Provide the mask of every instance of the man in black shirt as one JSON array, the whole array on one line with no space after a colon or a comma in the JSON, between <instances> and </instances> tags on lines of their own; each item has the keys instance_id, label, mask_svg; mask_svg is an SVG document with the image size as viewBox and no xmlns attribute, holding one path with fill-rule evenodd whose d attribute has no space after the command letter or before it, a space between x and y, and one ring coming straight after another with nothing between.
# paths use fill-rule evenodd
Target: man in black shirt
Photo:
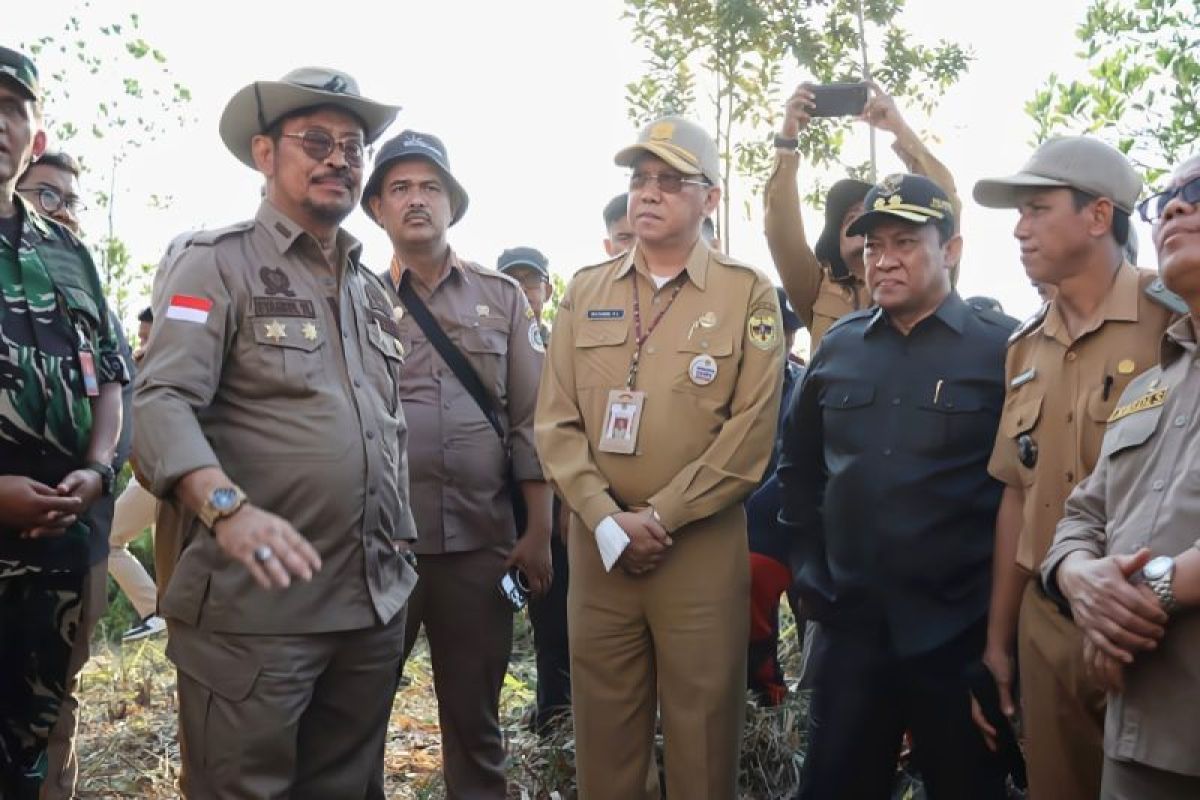
<instances>
[{"instance_id":1,"label":"man in black shirt","mask_svg":"<svg viewBox=\"0 0 1200 800\"><path fill-rule=\"evenodd\" d=\"M825 640L820 651L801 798L888 798L902 732L912 730L915 756L930 798L1004 798L1004 772L972 724L963 670L980 656L984 645L994 521L1002 489L986 470L1003 402L1005 342L1017 322L985 306L970 307L951 288L949 265L958 263L961 249L948 196L927 178L894 174L869 191L863 214L848 233L866 236L866 280L876 307L847 315L829 330L813 358L790 415L779 472L784 498L780 521L794 533L797 587L806 611L821 622Z\"/></svg>"}]
</instances>

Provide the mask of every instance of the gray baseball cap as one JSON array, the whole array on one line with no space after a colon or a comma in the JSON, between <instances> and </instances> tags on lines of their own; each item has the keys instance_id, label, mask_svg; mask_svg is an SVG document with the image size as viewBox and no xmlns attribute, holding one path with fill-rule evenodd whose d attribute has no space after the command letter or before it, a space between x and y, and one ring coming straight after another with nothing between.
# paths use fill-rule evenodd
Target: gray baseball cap
<instances>
[{"instance_id":1,"label":"gray baseball cap","mask_svg":"<svg viewBox=\"0 0 1200 800\"><path fill-rule=\"evenodd\" d=\"M666 116L649 123L639 133L636 143L624 148L617 153L614 160L618 166L631 166L642 153L648 153L661 159L672 167L687 175L702 175L714 186L721 186L720 159L715 140L701 127L692 121L676 116Z\"/></svg>"},{"instance_id":2,"label":"gray baseball cap","mask_svg":"<svg viewBox=\"0 0 1200 800\"><path fill-rule=\"evenodd\" d=\"M1048 140L1037 149L1018 173L1005 177L980 180L974 185L973 196L980 205L993 208L1019 208L1022 189L1073 188L1092 196L1109 198L1116 207L1127 213L1132 213L1142 187L1142 179L1121 152L1096 138L1084 136L1068 136Z\"/></svg>"}]
</instances>

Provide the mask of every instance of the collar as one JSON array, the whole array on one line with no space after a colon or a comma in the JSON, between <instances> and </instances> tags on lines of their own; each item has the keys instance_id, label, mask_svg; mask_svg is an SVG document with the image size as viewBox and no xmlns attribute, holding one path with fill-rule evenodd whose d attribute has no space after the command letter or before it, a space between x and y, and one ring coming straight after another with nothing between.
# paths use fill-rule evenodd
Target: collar
<instances>
[{"instance_id":1,"label":"collar","mask_svg":"<svg viewBox=\"0 0 1200 800\"><path fill-rule=\"evenodd\" d=\"M1196 323L1189 313L1175 322L1165 331L1160 347L1160 363L1165 368L1187 354L1197 350L1197 334Z\"/></svg>"},{"instance_id":2,"label":"collar","mask_svg":"<svg viewBox=\"0 0 1200 800\"><path fill-rule=\"evenodd\" d=\"M936 310L926 319L933 318L937 319L957 334L961 335L972 312L970 308L953 288ZM876 307L864 331L864 336L884 325L891 327L887 314L882 308ZM927 321L922 319L910 332L914 332Z\"/></svg>"},{"instance_id":3,"label":"collar","mask_svg":"<svg viewBox=\"0 0 1200 800\"><path fill-rule=\"evenodd\" d=\"M448 248L446 260L443 272L434 285L426 288L433 290L452 274L457 275L463 282L470 283L468 272L464 264L452 248ZM389 267L389 272L393 287L398 290L401 281L405 273L409 271L409 267L400 263L397 255L393 253Z\"/></svg>"},{"instance_id":4,"label":"collar","mask_svg":"<svg viewBox=\"0 0 1200 800\"><path fill-rule=\"evenodd\" d=\"M709 260L715 254L702 238L698 237L688 257L683 271L697 288L703 291L705 289ZM634 246L628 251L620 265L616 274L616 279L622 279L628 274L631 268L636 268L639 273L648 278L650 274L649 270L645 263L645 258L639 245L636 241Z\"/></svg>"},{"instance_id":5,"label":"collar","mask_svg":"<svg viewBox=\"0 0 1200 800\"><path fill-rule=\"evenodd\" d=\"M286 255L298 240L306 236L313 246L319 250L320 246L316 239L303 228L271 204L268 200L264 199L261 203L255 217L256 221L263 226L278 249L281 255ZM362 244L344 229L339 226L335 238L335 245L338 252L344 255L354 267L358 267Z\"/></svg>"},{"instance_id":6,"label":"collar","mask_svg":"<svg viewBox=\"0 0 1200 800\"><path fill-rule=\"evenodd\" d=\"M1111 321L1124 322L1137 322L1139 314L1140 283L1138 270L1127 261L1123 261L1117 270L1109 290L1103 300L1095 318L1095 324L1080 334L1079 338L1097 329L1105 322ZM1043 327L1043 334L1069 344L1071 340L1056 297L1050 304Z\"/></svg>"},{"instance_id":7,"label":"collar","mask_svg":"<svg viewBox=\"0 0 1200 800\"><path fill-rule=\"evenodd\" d=\"M14 204L17 210L17 217L19 224L17 241L14 245L15 249L19 250L23 247L33 246L39 240L49 239L54 237L51 225L37 210L18 193L14 191L13 196Z\"/></svg>"}]
</instances>

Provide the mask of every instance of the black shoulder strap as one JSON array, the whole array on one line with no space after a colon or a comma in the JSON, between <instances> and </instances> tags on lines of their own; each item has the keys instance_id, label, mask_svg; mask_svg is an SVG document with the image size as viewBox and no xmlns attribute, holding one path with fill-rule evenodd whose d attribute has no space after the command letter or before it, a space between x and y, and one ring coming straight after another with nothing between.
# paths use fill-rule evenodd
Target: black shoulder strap
<instances>
[{"instance_id":1,"label":"black shoulder strap","mask_svg":"<svg viewBox=\"0 0 1200 800\"><path fill-rule=\"evenodd\" d=\"M502 441L506 439L503 426L493 399L486 389L478 375L462 352L451 341L411 285L407 270L401 279L397 292L407 309L436 350L477 404L484 415Z\"/></svg>"}]
</instances>

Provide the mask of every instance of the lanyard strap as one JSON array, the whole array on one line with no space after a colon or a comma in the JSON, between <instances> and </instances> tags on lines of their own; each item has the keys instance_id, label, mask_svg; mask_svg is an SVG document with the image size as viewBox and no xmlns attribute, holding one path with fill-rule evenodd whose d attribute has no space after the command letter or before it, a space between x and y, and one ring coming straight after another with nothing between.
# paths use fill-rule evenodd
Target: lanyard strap
<instances>
[{"instance_id":1,"label":"lanyard strap","mask_svg":"<svg viewBox=\"0 0 1200 800\"><path fill-rule=\"evenodd\" d=\"M643 333L642 328L640 303L636 267L631 272L632 276L633 298L633 310L635 330L635 349L632 357L627 377L626 390L633 390L635 385L642 347L656 328L676 299L682 288L682 282L678 283L674 288L667 302L651 322L647 330Z\"/></svg>"}]
</instances>

